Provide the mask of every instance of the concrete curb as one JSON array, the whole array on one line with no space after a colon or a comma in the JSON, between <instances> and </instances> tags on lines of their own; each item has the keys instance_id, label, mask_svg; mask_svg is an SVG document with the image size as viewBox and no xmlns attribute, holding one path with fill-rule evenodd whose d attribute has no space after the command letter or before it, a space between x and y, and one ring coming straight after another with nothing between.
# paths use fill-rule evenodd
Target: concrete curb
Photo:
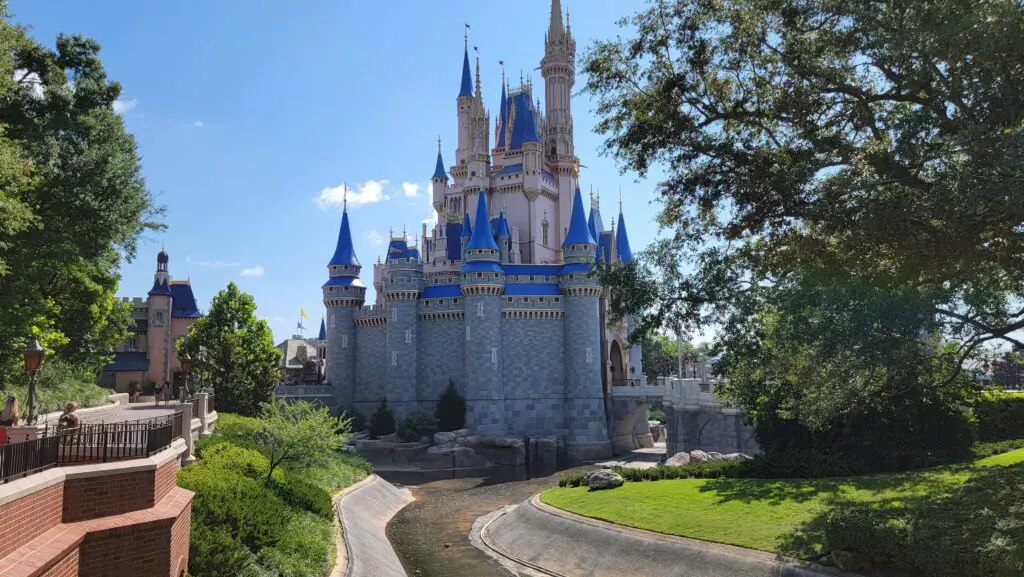
<instances>
[{"instance_id":1,"label":"concrete curb","mask_svg":"<svg viewBox=\"0 0 1024 577\"><path fill-rule=\"evenodd\" d=\"M536 495L522 504L503 508L479 519L471 536L473 543L491 556L514 566L514 574L556 577L598 577L627 574L622 570L652 577L858 577L853 574L803 561L769 553L626 527L584 517L546 505Z\"/></svg>"},{"instance_id":2,"label":"concrete curb","mask_svg":"<svg viewBox=\"0 0 1024 577\"><path fill-rule=\"evenodd\" d=\"M370 474L364 479L337 492L332 498L335 512L334 521L336 530L335 534L336 556L335 566L330 574L330 577L347 577L349 566L349 561L348 548L346 544L341 519L341 500L343 496L373 481L376 475Z\"/></svg>"},{"instance_id":3,"label":"concrete curb","mask_svg":"<svg viewBox=\"0 0 1024 577\"><path fill-rule=\"evenodd\" d=\"M335 499L338 523L341 527L341 539L335 539L339 554L331 577L408 577L385 533L387 522L400 510L413 500L411 492L403 487L397 487L375 475L371 476L347 488L338 494Z\"/></svg>"}]
</instances>

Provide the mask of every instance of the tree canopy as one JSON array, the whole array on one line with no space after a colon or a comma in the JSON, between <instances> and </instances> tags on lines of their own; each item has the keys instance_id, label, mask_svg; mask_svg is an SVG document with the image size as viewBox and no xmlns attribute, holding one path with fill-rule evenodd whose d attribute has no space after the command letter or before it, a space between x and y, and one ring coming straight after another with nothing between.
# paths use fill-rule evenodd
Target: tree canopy
<instances>
[{"instance_id":1,"label":"tree canopy","mask_svg":"<svg viewBox=\"0 0 1024 577\"><path fill-rule=\"evenodd\" d=\"M25 344L33 333L66 361L100 366L115 344L125 337L131 311L115 299L121 263L134 257L139 236L147 230L158 230L160 213L144 183L135 142L112 107L122 91L119 83L109 80L99 57L100 45L79 35L60 35L52 49L27 36L25 29L10 22L5 0L0 0L0 344L0 380L15 372Z\"/></svg>"},{"instance_id":2,"label":"tree canopy","mask_svg":"<svg viewBox=\"0 0 1024 577\"><path fill-rule=\"evenodd\" d=\"M597 101L598 131L607 137L606 150L626 168L644 175L655 165L667 169L659 188L659 223L668 233L641 256L637 265L606 271L606 279L620 289L613 293L614 314L636 313L639 334L678 323L692 330L720 327L717 346L726 350L725 372L745 356L775 363L755 368L775 370L774 379L813 379L821 422L847 409L829 396L843 390L842 400L867 399L866 381L885 382L877 371L911 364L930 374L941 365L940 384L959 382L959 368L979 347L996 341L1019 343L1024 328L1024 6L1015 1L660 0L621 23L635 32L629 37L595 42L585 56L586 89Z\"/></svg>"},{"instance_id":3,"label":"tree canopy","mask_svg":"<svg viewBox=\"0 0 1024 577\"><path fill-rule=\"evenodd\" d=\"M273 390L280 377L279 364L281 353L274 345L272 333L267 322L256 317L256 305L252 296L239 290L237 285L232 282L212 299L209 312L189 327L188 334L176 343L177 353L193 359L193 377L198 380L212 382L217 396L217 406L221 410L246 416L256 416L260 411L261 404L269 402L273 399Z\"/></svg>"}]
</instances>

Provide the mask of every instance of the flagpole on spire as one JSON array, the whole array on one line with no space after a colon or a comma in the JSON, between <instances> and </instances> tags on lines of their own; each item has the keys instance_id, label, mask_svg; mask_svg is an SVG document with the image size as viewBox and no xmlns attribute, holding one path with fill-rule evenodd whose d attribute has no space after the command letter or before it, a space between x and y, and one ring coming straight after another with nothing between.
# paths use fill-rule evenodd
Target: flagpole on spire
<instances>
[{"instance_id":1,"label":"flagpole on spire","mask_svg":"<svg viewBox=\"0 0 1024 577\"><path fill-rule=\"evenodd\" d=\"M623 202L623 193L620 185L619 190L619 203L620 213L622 212Z\"/></svg>"},{"instance_id":2,"label":"flagpole on spire","mask_svg":"<svg viewBox=\"0 0 1024 577\"><path fill-rule=\"evenodd\" d=\"M347 184L343 182L343 212L347 212Z\"/></svg>"}]
</instances>

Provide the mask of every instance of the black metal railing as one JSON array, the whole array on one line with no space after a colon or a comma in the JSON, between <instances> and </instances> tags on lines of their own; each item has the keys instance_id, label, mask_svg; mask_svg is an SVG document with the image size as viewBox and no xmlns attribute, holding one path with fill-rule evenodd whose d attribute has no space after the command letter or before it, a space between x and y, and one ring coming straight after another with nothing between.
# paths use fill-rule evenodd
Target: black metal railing
<instances>
[{"instance_id":1,"label":"black metal railing","mask_svg":"<svg viewBox=\"0 0 1024 577\"><path fill-rule=\"evenodd\" d=\"M184 430L184 415L183 411L176 411L171 417L170 421L172 428L172 438L178 438L182 436Z\"/></svg>"},{"instance_id":2,"label":"black metal railing","mask_svg":"<svg viewBox=\"0 0 1024 577\"><path fill-rule=\"evenodd\" d=\"M200 413L200 400L198 396L194 396L191 402L192 408L192 414L193 418L198 418Z\"/></svg>"},{"instance_id":3,"label":"black metal railing","mask_svg":"<svg viewBox=\"0 0 1024 577\"><path fill-rule=\"evenodd\" d=\"M169 447L174 439L181 437L183 413L177 413L160 418L105 424L83 424L76 427L59 429L47 428L41 431L43 436L34 440L0 445L0 483L33 474L55 466L103 462L146 457Z\"/></svg>"},{"instance_id":4,"label":"black metal railing","mask_svg":"<svg viewBox=\"0 0 1024 577\"><path fill-rule=\"evenodd\" d=\"M215 395L212 392L208 394L207 401L207 412L209 413L215 411L214 399Z\"/></svg>"},{"instance_id":5,"label":"black metal railing","mask_svg":"<svg viewBox=\"0 0 1024 577\"><path fill-rule=\"evenodd\" d=\"M56 437L45 437L32 440L0 445L0 484L29 475L57 466L60 444L60 439Z\"/></svg>"},{"instance_id":6,"label":"black metal railing","mask_svg":"<svg viewBox=\"0 0 1024 577\"><path fill-rule=\"evenodd\" d=\"M641 386L641 379L616 378L612 378L612 386L619 387L637 387Z\"/></svg>"}]
</instances>

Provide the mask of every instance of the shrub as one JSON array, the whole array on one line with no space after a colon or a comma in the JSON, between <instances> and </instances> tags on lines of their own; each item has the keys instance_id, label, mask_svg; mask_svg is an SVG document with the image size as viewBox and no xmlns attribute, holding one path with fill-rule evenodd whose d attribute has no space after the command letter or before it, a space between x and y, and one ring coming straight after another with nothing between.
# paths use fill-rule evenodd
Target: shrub
<instances>
[{"instance_id":1,"label":"shrub","mask_svg":"<svg viewBox=\"0 0 1024 577\"><path fill-rule=\"evenodd\" d=\"M756 456L745 464L743 476L757 478L817 478L859 475L867 473L867 467L854 457L849 457L815 451L798 450L776 451Z\"/></svg>"},{"instance_id":2,"label":"shrub","mask_svg":"<svg viewBox=\"0 0 1024 577\"><path fill-rule=\"evenodd\" d=\"M435 411L438 424L440 430L448 432L463 428L465 424L466 412L466 400L458 392L454 380L450 380L439 398Z\"/></svg>"},{"instance_id":3,"label":"shrub","mask_svg":"<svg viewBox=\"0 0 1024 577\"><path fill-rule=\"evenodd\" d=\"M349 406L342 411L339 416L343 419L349 419L350 429L352 433L360 432L366 429L367 425L366 417L359 411L353 407Z\"/></svg>"},{"instance_id":4,"label":"shrub","mask_svg":"<svg viewBox=\"0 0 1024 577\"><path fill-rule=\"evenodd\" d=\"M665 423L666 419L666 415L664 411L658 410L648 410L648 419L650 420L657 421L661 423Z\"/></svg>"},{"instance_id":5,"label":"shrub","mask_svg":"<svg viewBox=\"0 0 1024 577\"><path fill-rule=\"evenodd\" d=\"M1024 477L1024 463L1010 466L979 468L960 490L947 497L908 499L899 507L875 507L863 506L847 510L840 509L826 519L826 534L832 549L852 552L872 565L933 577L1010 577L1024 574L1024 510L1024 493L1019 490Z\"/></svg>"},{"instance_id":6,"label":"shrub","mask_svg":"<svg viewBox=\"0 0 1024 577\"><path fill-rule=\"evenodd\" d=\"M273 488L278 495L287 503L295 508L304 510L317 515L326 519L332 519L334 511L331 494L318 485L295 473L287 473L281 476L280 481L276 482Z\"/></svg>"},{"instance_id":7,"label":"shrub","mask_svg":"<svg viewBox=\"0 0 1024 577\"><path fill-rule=\"evenodd\" d=\"M660 466L644 469L616 467L613 469L627 481L652 481L673 479L739 477L745 477L745 461L718 460L704 463L692 463L682 466Z\"/></svg>"},{"instance_id":8,"label":"shrub","mask_svg":"<svg viewBox=\"0 0 1024 577\"><path fill-rule=\"evenodd\" d=\"M977 399L974 404L973 411L978 427L978 439L982 441L998 441L1024 438L1024 396L1001 393L992 393Z\"/></svg>"},{"instance_id":9,"label":"shrub","mask_svg":"<svg viewBox=\"0 0 1024 577\"><path fill-rule=\"evenodd\" d=\"M393 412L387 405L386 399L382 399L376 410L370 419L369 432L372 439L391 434L395 432L395 420Z\"/></svg>"},{"instance_id":10,"label":"shrub","mask_svg":"<svg viewBox=\"0 0 1024 577\"><path fill-rule=\"evenodd\" d=\"M1024 439L1010 439L1010 440L990 442L981 442L977 443L972 447L972 451L974 458L979 459L1009 452L1017 449L1024 448Z\"/></svg>"},{"instance_id":11,"label":"shrub","mask_svg":"<svg viewBox=\"0 0 1024 577\"><path fill-rule=\"evenodd\" d=\"M434 433L438 431L438 425L437 420L434 416L424 413L413 413L408 416L399 423L397 427L397 435L403 440L409 442L416 441L424 437L432 437Z\"/></svg>"},{"instance_id":12,"label":"shrub","mask_svg":"<svg viewBox=\"0 0 1024 577\"><path fill-rule=\"evenodd\" d=\"M558 482L558 487L578 487L582 485L586 474L580 473L570 473L560 478Z\"/></svg>"}]
</instances>

